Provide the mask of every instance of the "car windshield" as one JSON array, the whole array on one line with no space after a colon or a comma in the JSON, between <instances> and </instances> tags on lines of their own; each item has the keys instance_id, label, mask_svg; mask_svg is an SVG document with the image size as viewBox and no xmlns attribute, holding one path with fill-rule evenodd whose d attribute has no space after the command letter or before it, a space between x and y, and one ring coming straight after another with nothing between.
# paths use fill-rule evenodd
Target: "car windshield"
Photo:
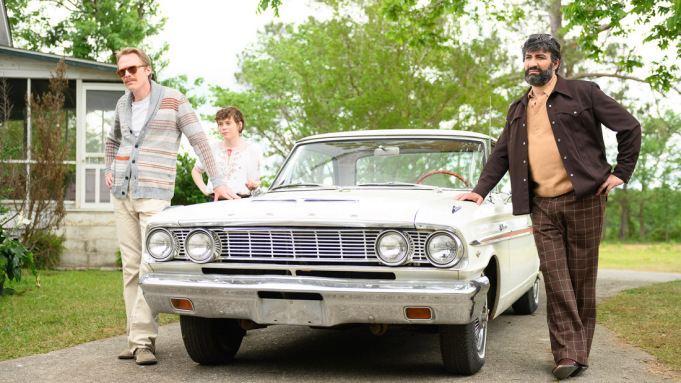
<instances>
[{"instance_id":1,"label":"car windshield","mask_svg":"<svg viewBox=\"0 0 681 383\"><path fill-rule=\"evenodd\" d=\"M329 188L340 187L425 187L418 184L448 188L470 188L477 180L484 164L484 146L482 140L433 138L421 139L410 138L341 140L298 145L291 154L274 182L271 190L317 187Z\"/></svg>"}]
</instances>

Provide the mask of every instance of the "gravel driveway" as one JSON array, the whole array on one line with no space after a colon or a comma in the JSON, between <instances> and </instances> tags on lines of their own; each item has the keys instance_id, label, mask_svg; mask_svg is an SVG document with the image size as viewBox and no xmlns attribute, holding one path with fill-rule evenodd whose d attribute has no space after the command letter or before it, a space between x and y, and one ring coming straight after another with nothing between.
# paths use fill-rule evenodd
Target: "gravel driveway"
<instances>
[{"instance_id":1,"label":"gravel driveway","mask_svg":"<svg viewBox=\"0 0 681 383\"><path fill-rule=\"evenodd\" d=\"M88 343L49 353L0 362L0 382L117 382L124 381L147 382L262 382L337 381L346 382L375 381L408 382L419 380L431 382L450 381L473 382L531 382L554 381L550 371L552 364L542 291L542 304L536 314L529 316L503 315L490 323L486 364L479 373L471 377L459 377L446 375L441 365L437 334L396 329L380 337L372 336L364 327L345 330L316 330L305 327L279 326L250 331L245 338L234 365L206 367L193 363L186 354L177 323L162 327L158 341L159 365L142 367L131 361L118 361L115 357L125 344L125 337L121 336ZM681 382L680 377L663 372L649 354L624 343L602 326L597 326L591 357L591 368L580 377L569 380L577 382ZM681 278L680 274L600 270L597 295L601 299L624 289Z\"/></svg>"}]
</instances>

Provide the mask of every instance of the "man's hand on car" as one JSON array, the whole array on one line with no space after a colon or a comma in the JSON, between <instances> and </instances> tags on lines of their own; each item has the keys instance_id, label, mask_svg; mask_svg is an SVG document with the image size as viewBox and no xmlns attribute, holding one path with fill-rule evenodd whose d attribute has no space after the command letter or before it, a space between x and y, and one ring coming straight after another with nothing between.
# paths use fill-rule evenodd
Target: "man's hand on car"
<instances>
[{"instance_id":1,"label":"man's hand on car","mask_svg":"<svg viewBox=\"0 0 681 383\"><path fill-rule=\"evenodd\" d=\"M455 197L455 200L460 201L470 201L474 202L478 205L482 204L482 203L485 199L480 195L474 192L467 192L469 193L464 193L459 195Z\"/></svg>"}]
</instances>

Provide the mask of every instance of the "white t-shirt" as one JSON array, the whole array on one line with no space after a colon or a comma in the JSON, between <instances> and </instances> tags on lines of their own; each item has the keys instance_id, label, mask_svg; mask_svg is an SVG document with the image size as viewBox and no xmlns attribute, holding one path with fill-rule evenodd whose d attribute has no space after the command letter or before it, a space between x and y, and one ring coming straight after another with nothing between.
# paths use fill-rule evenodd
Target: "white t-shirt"
<instances>
[{"instance_id":1,"label":"white t-shirt","mask_svg":"<svg viewBox=\"0 0 681 383\"><path fill-rule=\"evenodd\" d=\"M239 148L227 150L224 141L211 140L210 144L213 155L217 165L221 172L229 188L235 193L245 195L249 195L250 191L245 185L248 180L252 180L259 181L260 175L260 166L262 154L261 149L257 145L243 139ZM195 166L203 173L206 169L198 158ZM207 189L208 193L213 193L213 186L210 179L207 184Z\"/></svg>"},{"instance_id":2,"label":"white t-shirt","mask_svg":"<svg viewBox=\"0 0 681 383\"><path fill-rule=\"evenodd\" d=\"M150 103L150 97L148 96L143 99L139 101L132 102L132 114L131 129L136 138L138 137L140 132L144 125L147 116Z\"/></svg>"}]
</instances>

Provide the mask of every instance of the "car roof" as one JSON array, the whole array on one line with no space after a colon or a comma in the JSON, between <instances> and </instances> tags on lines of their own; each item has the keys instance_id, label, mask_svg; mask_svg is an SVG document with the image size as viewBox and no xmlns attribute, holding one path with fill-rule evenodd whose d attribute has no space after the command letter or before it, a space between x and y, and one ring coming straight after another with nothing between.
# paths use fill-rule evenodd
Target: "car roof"
<instances>
[{"instance_id":1,"label":"car roof","mask_svg":"<svg viewBox=\"0 0 681 383\"><path fill-rule=\"evenodd\" d=\"M306 137L296 141L299 143L321 140L328 140L354 138L369 138L384 137L388 138L399 137L412 137L416 136L421 137L453 137L466 138L489 139L495 140L487 135L475 132L457 130L439 129L383 129L381 130L371 130L349 131L319 134Z\"/></svg>"}]
</instances>

